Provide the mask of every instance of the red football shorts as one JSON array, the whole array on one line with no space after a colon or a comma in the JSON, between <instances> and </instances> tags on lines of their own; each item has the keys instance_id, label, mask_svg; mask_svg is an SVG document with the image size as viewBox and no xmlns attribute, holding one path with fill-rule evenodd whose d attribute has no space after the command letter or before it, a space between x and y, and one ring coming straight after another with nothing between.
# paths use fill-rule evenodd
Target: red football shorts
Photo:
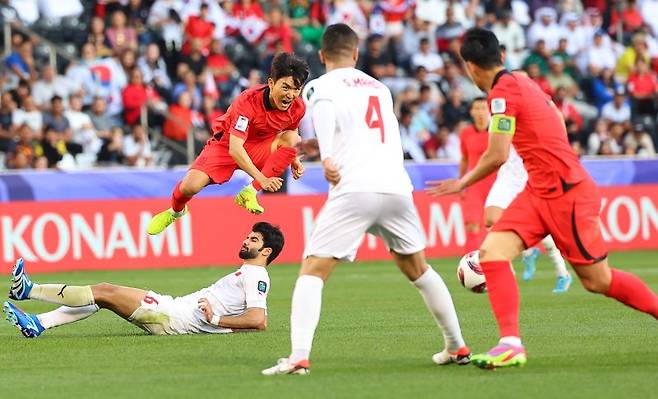
<instances>
[{"instance_id":1,"label":"red football shorts","mask_svg":"<svg viewBox=\"0 0 658 399\"><path fill-rule=\"evenodd\" d=\"M527 248L534 246L547 235L551 234L558 248L562 254L573 266L588 265L598 262L606 258L607 254L607 249L601 233L599 216L601 205L600 195L594 182L589 178L568 189L562 196L554 198L542 198L531 193L527 187L519 194L504 212L500 220L493 226L492 231L513 231L521 238Z\"/></svg>"},{"instance_id":2,"label":"red football shorts","mask_svg":"<svg viewBox=\"0 0 658 399\"><path fill-rule=\"evenodd\" d=\"M201 152L189 168L201 171L208 175L211 179L213 184L222 184L229 180L238 166L229 154L226 146L220 145L219 141L211 139L206 144ZM271 147L276 137L275 135L263 141L253 142L245 142L244 147L255 166L260 170L262 170L266 161L272 152Z\"/></svg>"}]
</instances>

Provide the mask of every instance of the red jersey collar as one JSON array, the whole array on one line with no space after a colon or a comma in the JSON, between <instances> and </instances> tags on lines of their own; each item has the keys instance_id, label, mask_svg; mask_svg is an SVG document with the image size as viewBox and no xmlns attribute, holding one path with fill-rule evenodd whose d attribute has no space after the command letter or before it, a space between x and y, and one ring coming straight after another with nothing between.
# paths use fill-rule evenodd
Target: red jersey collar
<instances>
[{"instance_id":1,"label":"red jersey collar","mask_svg":"<svg viewBox=\"0 0 658 399\"><path fill-rule=\"evenodd\" d=\"M493 89L501 77L506 74L510 74L510 72L505 69L501 70L495 75L495 76L493 80L491 89Z\"/></svg>"},{"instance_id":2,"label":"red jersey collar","mask_svg":"<svg viewBox=\"0 0 658 399\"><path fill-rule=\"evenodd\" d=\"M272 111L276 109L277 108L273 107L269 100L270 91L269 86L265 86L263 92L263 104L266 111Z\"/></svg>"}]
</instances>

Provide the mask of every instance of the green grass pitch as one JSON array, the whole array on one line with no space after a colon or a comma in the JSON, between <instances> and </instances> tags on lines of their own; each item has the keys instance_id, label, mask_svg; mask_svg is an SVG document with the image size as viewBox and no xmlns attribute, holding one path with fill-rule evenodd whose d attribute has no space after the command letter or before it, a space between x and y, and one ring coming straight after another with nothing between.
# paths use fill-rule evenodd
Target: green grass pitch
<instances>
[{"instance_id":1,"label":"green grass pitch","mask_svg":"<svg viewBox=\"0 0 658 399\"><path fill-rule=\"evenodd\" d=\"M530 360L524 368L484 371L471 366L434 366L430 355L442 349L442 340L418 293L391 262L346 264L339 266L325 288L322 316L314 344L312 373L309 377L295 376L265 377L258 373L289 352L289 305L298 266L274 265L270 269L272 287L269 299L269 328L266 332L215 336L152 337L105 310L82 322L48 331L38 339L27 340L6 322L0 323L0 398L127 398L146 397L169 398L329 398L344 397L395 398L466 397L489 398L658 398L658 325L655 319L625 307L609 299L587 293L577 283L566 296L551 294L555 276L545 257L541 258L534 281L520 283L522 296L522 332ZM197 269L65 273L33 276L35 281L86 284L104 281L149 289L176 296L208 285L232 270L227 268L201 268ZM455 276L456 258L431 261L445 279L453 295L465 337L474 352L486 350L496 342L496 330L486 295L471 294L459 285ZM611 254L612 263L639 275L658 292L658 252L633 252ZM22 303L26 311L37 312L53 308L49 304Z\"/></svg>"}]
</instances>

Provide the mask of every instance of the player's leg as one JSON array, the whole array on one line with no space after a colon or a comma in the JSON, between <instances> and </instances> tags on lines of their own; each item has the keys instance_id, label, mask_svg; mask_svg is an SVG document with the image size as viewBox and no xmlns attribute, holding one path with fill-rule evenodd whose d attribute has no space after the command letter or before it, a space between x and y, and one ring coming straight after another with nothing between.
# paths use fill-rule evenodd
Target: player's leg
<instances>
[{"instance_id":1,"label":"player's leg","mask_svg":"<svg viewBox=\"0 0 658 399\"><path fill-rule=\"evenodd\" d=\"M449 291L442 278L427 262L423 251L410 254L401 254L391 251L394 260L402 272L418 290L428 309L433 316L443 335L445 347L443 351L435 354L432 358L435 363L443 365L452 363L456 363L461 365L469 363L471 354L463 339L456 311Z\"/></svg>"},{"instance_id":2,"label":"player's leg","mask_svg":"<svg viewBox=\"0 0 658 399\"><path fill-rule=\"evenodd\" d=\"M279 360L276 365L261 371L265 375L298 374L308 374L310 354L315 331L320 318L323 287L337 263L341 260L353 261L366 229L372 224L380 209L376 194L366 193L348 193L330 199L319 213L309 240L306 245L301 270L293 292L291 310L291 356ZM362 203L369 203L373 205L366 209L361 208Z\"/></svg>"},{"instance_id":3,"label":"player's leg","mask_svg":"<svg viewBox=\"0 0 658 399\"><path fill-rule=\"evenodd\" d=\"M171 208L159 213L152 218L147 228L147 232L152 235L161 233L165 229L177 219L185 215L188 211L187 204L192 198L196 194L211 182L210 177L203 171L195 169L190 169L182 180L176 184L172 193L171 204Z\"/></svg>"},{"instance_id":4,"label":"player's leg","mask_svg":"<svg viewBox=\"0 0 658 399\"><path fill-rule=\"evenodd\" d=\"M505 209L497 206L485 206L484 217L485 226L487 230L491 229L496 222L500 219Z\"/></svg>"},{"instance_id":5,"label":"player's leg","mask_svg":"<svg viewBox=\"0 0 658 399\"><path fill-rule=\"evenodd\" d=\"M572 277L566 267L566 263L555 243L551 235L547 235L541 242L545 249L546 253L554 267L556 274L556 285L552 292L555 293L562 293L567 292L571 285L572 281Z\"/></svg>"},{"instance_id":6,"label":"player's leg","mask_svg":"<svg viewBox=\"0 0 658 399\"><path fill-rule=\"evenodd\" d=\"M267 151L267 155L263 165L260 171L267 177L281 176L295 159L297 155L296 145L302 140L296 131L285 131L278 134L271 143L266 142L262 144L269 148L255 148L251 151L257 152ZM235 199L235 203L252 213L259 214L264 211L263 207L258 203L256 195L262 188L258 182L254 180L251 184L243 188L238 194ZM254 154L254 158L260 158L259 154Z\"/></svg>"},{"instance_id":7,"label":"player's leg","mask_svg":"<svg viewBox=\"0 0 658 399\"><path fill-rule=\"evenodd\" d=\"M591 292L602 294L615 299L624 304L635 309L648 314L658 319L658 296L639 278L635 275L631 273L609 267L607 258L603 260L591 265L574 266L574 269L580 280L584 288Z\"/></svg>"}]
</instances>

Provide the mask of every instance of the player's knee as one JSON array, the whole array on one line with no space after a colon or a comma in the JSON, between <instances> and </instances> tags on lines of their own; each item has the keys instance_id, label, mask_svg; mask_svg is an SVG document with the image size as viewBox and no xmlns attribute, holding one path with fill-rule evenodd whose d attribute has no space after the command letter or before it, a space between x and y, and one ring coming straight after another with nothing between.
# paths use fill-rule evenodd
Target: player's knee
<instances>
[{"instance_id":1,"label":"player's knee","mask_svg":"<svg viewBox=\"0 0 658 399\"><path fill-rule=\"evenodd\" d=\"M496 220L496 218L490 215L485 215L485 219L484 221L485 227L486 229L490 229L495 224Z\"/></svg>"},{"instance_id":2,"label":"player's knee","mask_svg":"<svg viewBox=\"0 0 658 399\"><path fill-rule=\"evenodd\" d=\"M192 179L185 178L180 184L179 189L183 195L189 197L193 196L199 192L204 186L203 184Z\"/></svg>"},{"instance_id":3,"label":"player's knee","mask_svg":"<svg viewBox=\"0 0 658 399\"><path fill-rule=\"evenodd\" d=\"M585 277L581 277L580 279L583 287L588 291L594 293L604 294L608 291L609 283L599 278Z\"/></svg>"},{"instance_id":4,"label":"player's knee","mask_svg":"<svg viewBox=\"0 0 658 399\"><path fill-rule=\"evenodd\" d=\"M94 298L96 302L104 302L106 299L111 297L117 291L117 286L107 283L100 283L91 286L92 291Z\"/></svg>"},{"instance_id":5,"label":"player's knee","mask_svg":"<svg viewBox=\"0 0 658 399\"><path fill-rule=\"evenodd\" d=\"M279 140L279 147L295 147L301 142L301 138L297 132L293 131L287 131L282 134L282 135Z\"/></svg>"}]
</instances>

